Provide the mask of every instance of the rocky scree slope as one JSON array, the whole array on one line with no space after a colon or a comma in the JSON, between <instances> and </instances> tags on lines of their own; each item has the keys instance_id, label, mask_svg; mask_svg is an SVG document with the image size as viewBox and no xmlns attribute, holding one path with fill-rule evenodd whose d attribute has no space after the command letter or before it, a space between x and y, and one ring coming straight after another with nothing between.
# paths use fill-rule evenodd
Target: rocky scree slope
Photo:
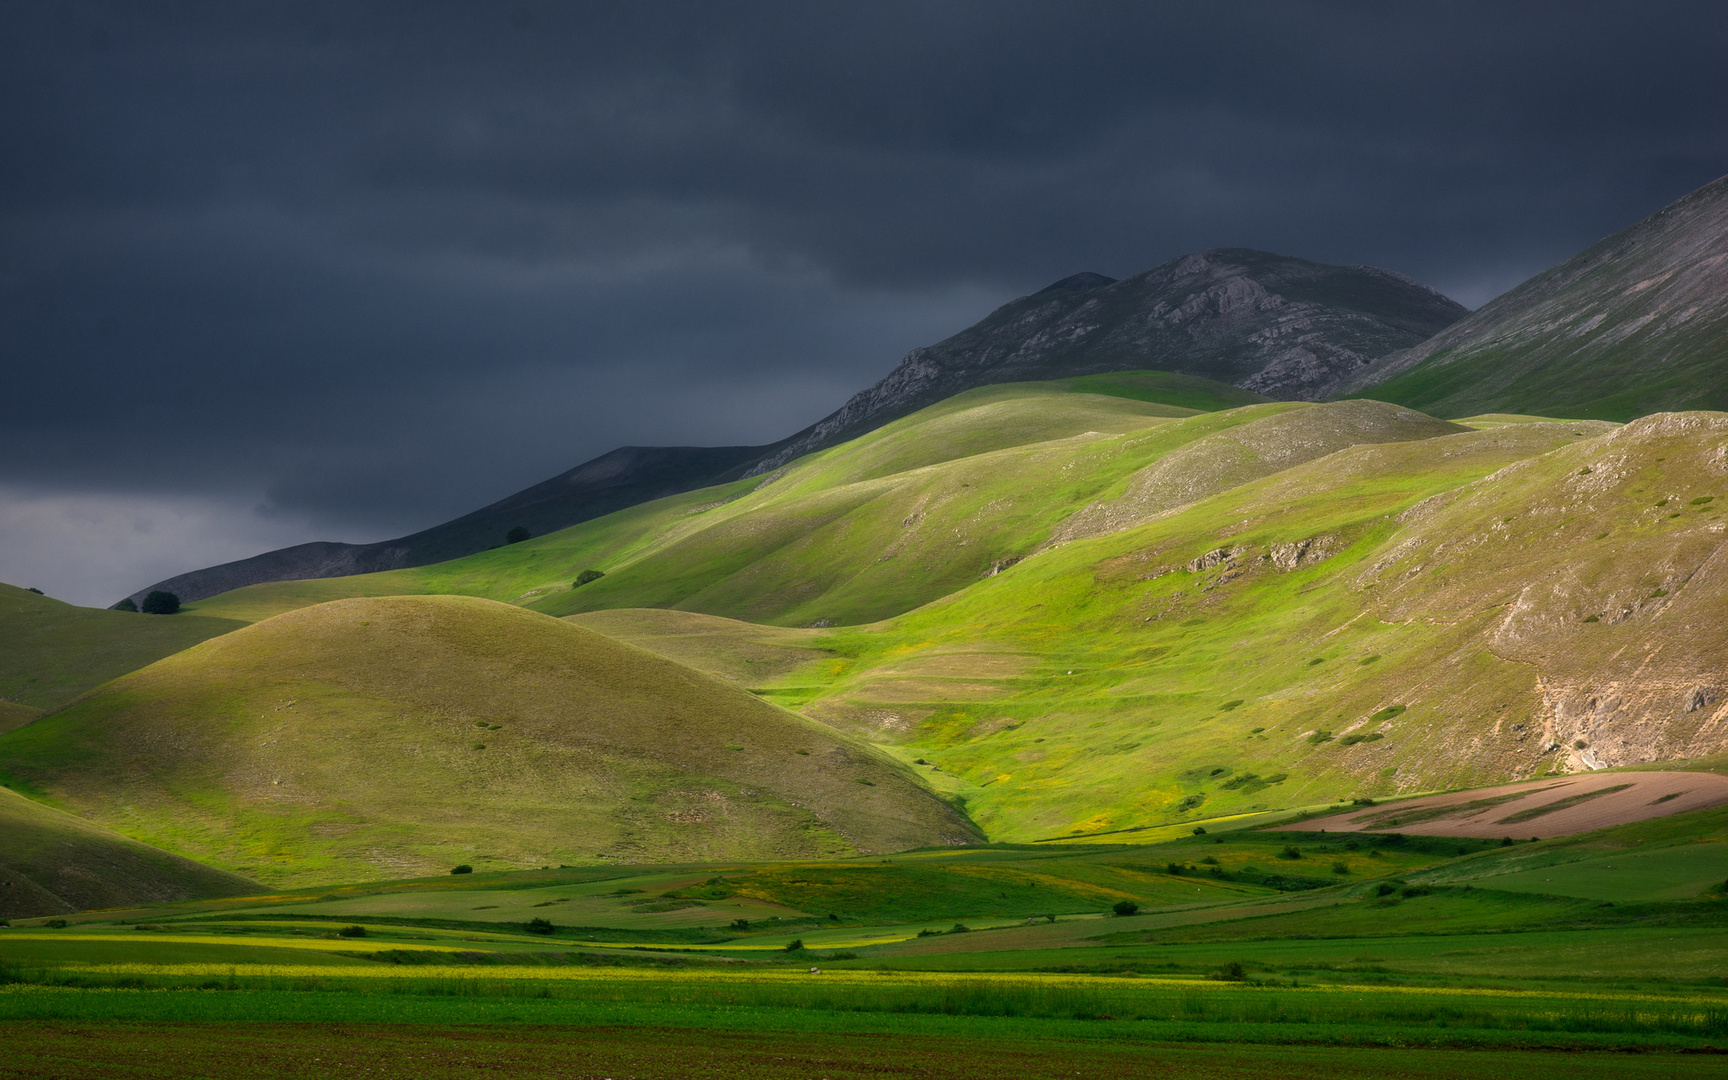
<instances>
[{"instance_id":1,"label":"rocky scree slope","mask_svg":"<svg viewBox=\"0 0 1728 1080\"><path fill-rule=\"evenodd\" d=\"M1496 411L1625 420L1663 410L1728 409L1728 180L1725 176L1528 281L1418 345L1384 357L1346 381L1345 392L1404 404L1445 417Z\"/></svg>"}]
</instances>

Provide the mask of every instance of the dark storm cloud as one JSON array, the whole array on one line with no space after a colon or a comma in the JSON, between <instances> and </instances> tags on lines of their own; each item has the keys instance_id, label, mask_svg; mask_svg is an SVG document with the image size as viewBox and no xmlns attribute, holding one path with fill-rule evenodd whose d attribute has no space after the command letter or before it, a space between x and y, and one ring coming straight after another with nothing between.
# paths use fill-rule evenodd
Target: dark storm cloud
<instances>
[{"instance_id":1,"label":"dark storm cloud","mask_svg":"<svg viewBox=\"0 0 1728 1080\"><path fill-rule=\"evenodd\" d=\"M367 540L443 520L621 443L763 442L810 422L885 371L907 347L945 337L1007 298L1084 268L1121 276L1203 246L1250 245L1328 261L1385 264L1475 303L1728 170L1727 18L1718 4L1015 4L38 4L10 9L0 44L0 352L8 404L0 434L0 579L30 574L81 600L101 600L164 573L314 535Z\"/></svg>"}]
</instances>

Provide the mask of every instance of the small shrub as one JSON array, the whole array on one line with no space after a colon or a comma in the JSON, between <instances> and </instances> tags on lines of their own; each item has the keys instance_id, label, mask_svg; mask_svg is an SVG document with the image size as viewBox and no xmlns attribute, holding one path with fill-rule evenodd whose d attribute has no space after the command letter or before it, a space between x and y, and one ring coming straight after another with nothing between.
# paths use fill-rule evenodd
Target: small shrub
<instances>
[{"instance_id":1,"label":"small shrub","mask_svg":"<svg viewBox=\"0 0 1728 1080\"><path fill-rule=\"evenodd\" d=\"M1278 858L1288 860L1299 860L1303 858L1301 851L1296 847L1292 845L1286 845L1277 855Z\"/></svg>"},{"instance_id":2,"label":"small shrub","mask_svg":"<svg viewBox=\"0 0 1728 1080\"><path fill-rule=\"evenodd\" d=\"M1218 861L1214 856L1208 855L1199 860L1202 864L1215 866L1219 865Z\"/></svg>"},{"instance_id":3,"label":"small shrub","mask_svg":"<svg viewBox=\"0 0 1728 1080\"><path fill-rule=\"evenodd\" d=\"M1123 900L1115 903L1112 910L1117 917L1129 917L1137 914L1139 910L1139 905L1135 902L1131 900Z\"/></svg>"},{"instance_id":4,"label":"small shrub","mask_svg":"<svg viewBox=\"0 0 1728 1080\"><path fill-rule=\"evenodd\" d=\"M1182 876L1185 872L1184 867L1180 864L1175 862L1171 862L1167 864L1166 871L1169 875Z\"/></svg>"},{"instance_id":5,"label":"small shrub","mask_svg":"<svg viewBox=\"0 0 1728 1080\"><path fill-rule=\"evenodd\" d=\"M1503 839L1500 846L1505 847L1509 847L1514 845L1514 841L1508 836Z\"/></svg>"},{"instance_id":6,"label":"small shrub","mask_svg":"<svg viewBox=\"0 0 1728 1080\"><path fill-rule=\"evenodd\" d=\"M146 597L141 606L141 613L163 615L171 615L177 613L180 609L181 604L177 595L163 590L153 590Z\"/></svg>"},{"instance_id":7,"label":"small shrub","mask_svg":"<svg viewBox=\"0 0 1728 1080\"><path fill-rule=\"evenodd\" d=\"M734 919L729 925L729 928L736 931L747 931L750 925L749 920L744 918Z\"/></svg>"},{"instance_id":8,"label":"small shrub","mask_svg":"<svg viewBox=\"0 0 1728 1080\"><path fill-rule=\"evenodd\" d=\"M791 952L796 952L803 951L805 947L802 939L795 939L784 946L784 951Z\"/></svg>"},{"instance_id":9,"label":"small shrub","mask_svg":"<svg viewBox=\"0 0 1728 1080\"><path fill-rule=\"evenodd\" d=\"M1398 886L1394 883L1382 882L1376 886L1375 895L1383 897L1391 895L1397 891Z\"/></svg>"},{"instance_id":10,"label":"small shrub","mask_svg":"<svg viewBox=\"0 0 1728 1080\"><path fill-rule=\"evenodd\" d=\"M139 611L138 605L128 596L112 606L111 610L136 613Z\"/></svg>"},{"instance_id":11,"label":"small shrub","mask_svg":"<svg viewBox=\"0 0 1728 1080\"><path fill-rule=\"evenodd\" d=\"M525 926L527 932L544 935L550 935L554 933L556 928L548 919L537 917L528 922Z\"/></svg>"},{"instance_id":12,"label":"small shrub","mask_svg":"<svg viewBox=\"0 0 1728 1080\"><path fill-rule=\"evenodd\" d=\"M451 869L450 873L454 875L465 874L469 874L473 872L473 867L468 864L459 864Z\"/></svg>"},{"instance_id":13,"label":"small shrub","mask_svg":"<svg viewBox=\"0 0 1728 1080\"><path fill-rule=\"evenodd\" d=\"M1206 835L1207 831L1204 827L1197 826L1192 829L1192 835L1200 836L1201 835Z\"/></svg>"},{"instance_id":14,"label":"small shrub","mask_svg":"<svg viewBox=\"0 0 1728 1080\"><path fill-rule=\"evenodd\" d=\"M1360 844L1358 840L1352 839L1346 842L1345 848L1350 851L1354 851L1359 850Z\"/></svg>"},{"instance_id":15,"label":"small shrub","mask_svg":"<svg viewBox=\"0 0 1728 1080\"><path fill-rule=\"evenodd\" d=\"M862 777L855 778L855 782L866 786L874 786L873 781Z\"/></svg>"},{"instance_id":16,"label":"small shrub","mask_svg":"<svg viewBox=\"0 0 1728 1080\"><path fill-rule=\"evenodd\" d=\"M959 934L971 932L969 927L962 923L957 923L947 932L951 934Z\"/></svg>"},{"instance_id":17,"label":"small shrub","mask_svg":"<svg viewBox=\"0 0 1728 1080\"><path fill-rule=\"evenodd\" d=\"M1351 872L1348 864L1342 861L1334 861L1331 868L1331 873L1339 875L1347 875Z\"/></svg>"},{"instance_id":18,"label":"small shrub","mask_svg":"<svg viewBox=\"0 0 1728 1080\"><path fill-rule=\"evenodd\" d=\"M1714 496L1702 496L1690 500L1690 504L1695 506L1707 504L1713 501Z\"/></svg>"},{"instance_id":19,"label":"small shrub","mask_svg":"<svg viewBox=\"0 0 1728 1080\"><path fill-rule=\"evenodd\" d=\"M1600 616L1595 613L1584 618L1582 621L1586 623L1600 623Z\"/></svg>"},{"instance_id":20,"label":"small shrub","mask_svg":"<svg viewBox=\"0 0 1728 1080\"><path fill-rule=\"evenodd\" d=\"M53 918L46 921L44 925L48 928L59 929L68 926L67 920L60 918Z\"/></svg>"},{"instance_id":21,"label":"small shrub","mask_svg":"<svg viewBox=\"0 0 1728 1080\"><path fill-rule=\"evenodd\" d=\"M1413 898L1428 895L1432 893L1433 889L1423 886L1405 886L1399 890L1401 895L1406 898Z\"/></svg>"},{"instance_id":22,"label":"small shrub","mask_svg":"<svg viewBox=\"0 0 1728 1080\"><path fill-rule=\"evenodd\" d=\"M364 926L358 925L349 925L343 927L337 931L338 936L345 938L358 938L367 936L367 932Z\"/></svg>"},{"instance_id":23,"label":"small shrub","mask_svg":"<svg viewBox=\"0 0 1728 1080\"><path fill-rule=\"evenodd\" d=\"M520 543L525 541L530 538L530 531L525 527L519 525L509 529L505 535L505 542L507 545Z\"/></svg>"},{"instance_id":24,"label":"small shrub","mask_svg":"<svg viewBox=\"0 0 1728 1080\"><path fill-rule=\"evenodd\" d=\"M1311 744L1318 745L1330 741L1334 738L1333 733L1329 730L1316 730L1308 736L1307 741Z\"/></svg>"},{"instance_id":25,"label":"small shrub","mask_svg":"<svg viewBox=\"0 0 1728 1080\"><path fill-rule=\"evenodd\" d=\"M1237 699L1227 702L1220 706L1220 711L1232 711L1241 706L1245 703L1245 699Z\"/></svg>"},{"instance_id":26,"label":"small shrub","mask_svg":"<svg viewBox=\"0 0 1728 1080\"><path fill-rule=\"evenodd\" d=\"M598 580L605 576L604 572L593 569L586 569L579 573L573 583L573 588L580 587Z\"/></svg>"},{"instance_id":27,"label":"small shrub","mask_svg":"<svg viewBox=\"0 0 1728 1080\"><path fill-rule=\"evenodd\" d=\"M1245 977L1243 965L1237 961L1233 961L1226 964L1209 978L1218 981L1243 981Z\"/></svg>"},{"instance_id":28,"label":"small shrub","mask_svg":"<svg viewBox=\"0 0 1728 1080\"><path fill-rule=\"evenodd\" d=\"M808 749L802 748L794 749L795 754L806 756L809 756L810 752Z\"/></svg>"}]
</instances>

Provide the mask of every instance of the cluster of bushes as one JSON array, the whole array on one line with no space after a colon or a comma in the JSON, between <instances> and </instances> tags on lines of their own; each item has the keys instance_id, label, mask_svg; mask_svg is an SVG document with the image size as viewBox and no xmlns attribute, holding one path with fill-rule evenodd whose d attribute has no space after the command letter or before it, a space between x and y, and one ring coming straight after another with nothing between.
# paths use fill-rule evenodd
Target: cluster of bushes
<instances>
[{"instance_id":1,"label":"cluster of bushes","mask_svg":"<svg viewBox=\"0 0 1728 1080\"><path fill-rule=\"evenodd\" d=\"M162 590L154 590L145 597L141 607L128 596L112 606L111 610L137 613L141 611L147 614L171 615L179 612L181 605L180 600L176 594Z\"/></svg>"}]
</instances>

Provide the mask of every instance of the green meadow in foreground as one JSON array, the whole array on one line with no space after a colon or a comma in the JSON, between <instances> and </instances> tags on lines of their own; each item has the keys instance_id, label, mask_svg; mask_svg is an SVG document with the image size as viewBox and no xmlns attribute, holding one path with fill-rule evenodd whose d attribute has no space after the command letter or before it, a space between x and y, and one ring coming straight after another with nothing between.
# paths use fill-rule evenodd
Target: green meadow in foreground
<instances>
[{"instance_id":1,"label":"green meadow in foreground","mask_svg":"<svg viewBox=\"0 0 1728 1080\"><path fill-rule=\"evenodd\" d=\"M1123 1070L1194 1070L1206 1076L1537 1076L1556 1067L1550 1050L1595 1076L1714 1076L1710 1051L1728 1039L1728 899L1718 885L1678 899L1667 881L1613 904L1590 899L1586 876L1558 874L1610 853L1647 859L1728 840L1728 808L1536 843L1227 829L1152 844L991 846L836 861L589 867L390 881L87 914L58 927L41 920L0 930L0 1019L13 1068L120 1076L129 1055L171 1053L210 1076L369 1069L378 1075L440 1075L481 1057L532 1077L592 1060L603 1075L811 1075L844 1075L903 1062L910 1075L1121 1075ZM1539 865L1564 878L1555 893L1506 892L1496 884Z\"/></svg>"}]
</instances>

